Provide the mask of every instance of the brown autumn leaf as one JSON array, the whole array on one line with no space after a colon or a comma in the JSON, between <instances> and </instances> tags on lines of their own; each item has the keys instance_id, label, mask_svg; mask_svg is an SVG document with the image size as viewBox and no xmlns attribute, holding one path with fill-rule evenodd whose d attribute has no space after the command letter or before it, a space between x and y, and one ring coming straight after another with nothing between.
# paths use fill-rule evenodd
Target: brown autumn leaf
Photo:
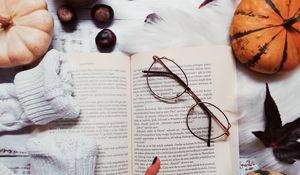
<instances>
[{"instance_id":1,"label":"brown autumn leaf","mask_svg":"<svg viewBox=\"0 0 300 175\"><path fill-rule=\"evenodd\" d=\"M200 8L213 1L214 0L205 0L200 4L199 8Z\"/></svg>"},{"instance_id":2,"label":"brown autumn leaf","mask_svg":"<svg viewBox=\"0 0 300 175\"><path fill-rule=\"evenodd\" d=\"M264 108L265 118L266 122L264 131L259 131L251 132L264 143L265 147L272 147L274 155L278 160L292 165L295 161L295 159L300 159L300 142L298 141L300 138L300 118L299 118L292 122L285 124L283 127L279 111L276 104L271 95L267 83L266 86L266 96L264 104Z\"/></svg>"}]
</instances>

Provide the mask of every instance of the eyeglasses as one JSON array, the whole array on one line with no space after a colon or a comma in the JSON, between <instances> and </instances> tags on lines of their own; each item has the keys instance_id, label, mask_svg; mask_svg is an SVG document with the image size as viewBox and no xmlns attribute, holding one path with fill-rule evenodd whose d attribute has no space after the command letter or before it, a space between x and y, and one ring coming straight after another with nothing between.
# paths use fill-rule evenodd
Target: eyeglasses
<instances>
[{"instance_id":1,"label":"eyeglasses","mask_svg":"<svg viewBox=\"0 0 300 175\"><path fill-rule=\"evenodd\" d=\"M146 75L147 84L150 90L155 97L163 101L168 102L177 102L179 98L185 93L189 94L193 98L196 103L190 108L186 117L186 124L188 129L191 133L193 135L199 139L207 142L207 146L210 146L211 141L215 141L230 135L229 128L230 130L231 125L227 117L223 111L218 107L212 103L206 102L201 101L199 97L189 88L188 84L188 80L186 75L182 68L172 60L164 57L153 56L154 61L150 67L147 71L143 71Z\"/></svg>"}]
</instances>

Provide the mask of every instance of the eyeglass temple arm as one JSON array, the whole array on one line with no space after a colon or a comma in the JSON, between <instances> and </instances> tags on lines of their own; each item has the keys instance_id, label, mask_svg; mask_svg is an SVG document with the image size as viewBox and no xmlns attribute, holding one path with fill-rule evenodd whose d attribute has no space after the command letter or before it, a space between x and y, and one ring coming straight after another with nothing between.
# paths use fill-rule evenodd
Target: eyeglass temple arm
<instances>
[{"instance_id":1,"label":"eyeglass temple arm","mask_svg":"<svg viewBox=\"0 0 300 175\"><path fill-rule=\"evenodd\" d=\"M167 71L173 74L173 73L163 62L160 57L156 56L153 56L154 61L156 61L160 63ZM164 58L164 57L163 56L163 58Z\"/></svg>"},{"instance_id":2,"label":"eyeglass temple arm","mask_svg":"<svg viewBox=\"0 0 300 175\"><path fill-rule=\"evenodd\" d=\"M186 83L180 78L175 74L172 72L156 71L144 71L146 70L142 71L143 73L156 74L166 76L170 76L174 78L177 82L179 82L181 86L185 89L190 89Z\"/></svg>"},{"instance_id":3,"label":"eyeglass temple arm","mask_svg":"<svg viewBox=\"0 0 300 175\"><path fill-rule=\"evenodd\" d=\"M173 77L173 74L168 72L160 71L152 71L146 70L148 71L144 70L141 72L146 73L153 74L164 75L168 76L172 75Z\"/></svg>"}]
</instances>

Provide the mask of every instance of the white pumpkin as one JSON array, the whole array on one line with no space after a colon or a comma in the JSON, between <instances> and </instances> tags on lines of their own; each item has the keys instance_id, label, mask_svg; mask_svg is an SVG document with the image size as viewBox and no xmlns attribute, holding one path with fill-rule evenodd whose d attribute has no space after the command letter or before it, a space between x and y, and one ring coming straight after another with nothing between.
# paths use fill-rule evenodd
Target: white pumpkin
<instances>
[{"instance_id":1,"label":"white pumpkin","mask_svg":"<svg viewBox=\"0 0 300 175\"><path fill-rule=\"evenodd\" d=\"M28 64L33 62L41 57L47 50L51 42L52 38L54 24L53 19L51 15L47 9L47 3L43 0L0 0L0 63L0 67L11 67Z\"/></svg>"}]
</instances>

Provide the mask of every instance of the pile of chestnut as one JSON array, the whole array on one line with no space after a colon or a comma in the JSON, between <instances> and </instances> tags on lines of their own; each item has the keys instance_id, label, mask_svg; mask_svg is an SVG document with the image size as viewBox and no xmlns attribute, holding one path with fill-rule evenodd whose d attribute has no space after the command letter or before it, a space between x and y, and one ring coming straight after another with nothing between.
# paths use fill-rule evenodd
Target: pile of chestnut
<instances>
[{"instance_id":1,"label":"pile of chestnut","mask_svg":"<svg viewBox=\"0 0 300 175\"><path fill-rule=\"evenodd\" d=\"M95 38L95 42L99 51L104 52L108 52L112 51L116 43L116 35L110 29L104 28L109 26L112 22L114 17L114 12L111 6L110 6L103 4L97 4L92 7L90 15L94 22L98 27L103 28L97 35ZM61 5L57 10L57 14L58 18L63 25L64 29L69 31L75 29L77 24L77 17L75 9L72 6L68 5Z\"/></svg>"}]
</instances>

